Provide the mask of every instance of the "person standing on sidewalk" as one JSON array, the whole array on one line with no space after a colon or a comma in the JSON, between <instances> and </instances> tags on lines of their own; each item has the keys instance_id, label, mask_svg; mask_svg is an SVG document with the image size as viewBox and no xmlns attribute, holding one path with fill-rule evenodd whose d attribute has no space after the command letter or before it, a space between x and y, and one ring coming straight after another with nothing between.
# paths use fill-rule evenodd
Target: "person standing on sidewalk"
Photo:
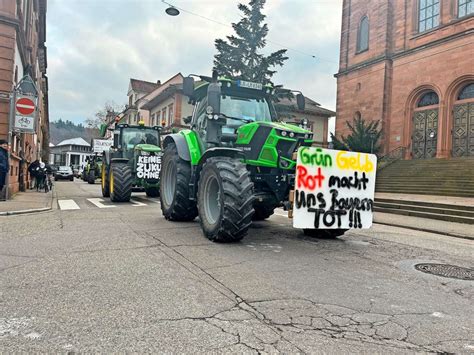
<instances>
[{"instance_id":1,"label":"person standing on sidewalk","mask_svg":"<svg viewBox=\"0 0 474 355\"><path fill-rule=\"evenodd\" d=\"M5 194L4 196L3 190L6 180L7 173L9 172L8 148L8 143L4 140L0 140L0 199L4 199Z\"/></svg>"}]
</instances>

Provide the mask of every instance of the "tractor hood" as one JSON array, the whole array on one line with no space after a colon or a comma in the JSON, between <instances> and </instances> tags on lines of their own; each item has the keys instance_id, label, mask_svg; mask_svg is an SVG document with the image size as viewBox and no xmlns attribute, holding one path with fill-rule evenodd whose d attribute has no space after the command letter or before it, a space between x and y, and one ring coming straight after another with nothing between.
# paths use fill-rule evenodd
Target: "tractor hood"
<instances>
[{"instance_id":1,"label":"tractor hood","mask_svg":"<svg viewBox=\"0 0 474 355\"><path fill-rule=\"evenodd\" d=\"M282 122L255 122L260 125L272 127L280 130L291 131L295 133L303 133L303 134L307 133L311 133L311 131L302 128L294 124L290 124Z\"/></svg>"},{"instance_id":2,"label":"tractor hood","mask_svg":"<svg viewBox=\"0 0 474 355\"><path fill-rule=\"evenodd\" d=\"M160 152L161 150L159 146L148 144L137 144L134 149L138 151L150 152Z\"/></svg>"}]
</instances>

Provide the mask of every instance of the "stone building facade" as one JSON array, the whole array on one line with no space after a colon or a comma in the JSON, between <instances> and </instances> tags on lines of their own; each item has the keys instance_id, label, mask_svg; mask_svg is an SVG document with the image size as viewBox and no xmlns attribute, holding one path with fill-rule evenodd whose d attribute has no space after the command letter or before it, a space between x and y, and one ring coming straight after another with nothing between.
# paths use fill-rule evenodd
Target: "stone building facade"
<instances>
[{"instance_id":1,"label":"stone building facade","mask_svg":"<svg viewBox=\"0 0 474 355\"><path fill-rule=\"evenodd\" d=\"M8 139L9 125L10 97L15 87L24 75L28 75L32 78L38 91L38 111L36 129L36 134L29 134L14 132L11 137L10 156L10 165L9 188L11 193L28 187L29 179L27 172L28 164L37 159L43 159L46 163L49 158L49 123L48 100L48 80L46 74L47 62L45 40L46 42L46 16L47 0L1 0L0 5L0 139Z\"/></svg>"},{"instance_id":2,"label":"stone building facade","mask_svg":"<svg viewBox=\"0 0 474 355\"><path fill-rule=\"evenodd\" d=\"M384 136L382 155L403 148L405 159L464 157L474 157L474 0L343 0L340 63L339 71L336 75L338 84L336 134L348 134L345 122L359 116L366 120L381 120Z\"/></svg>"}]
</instances>

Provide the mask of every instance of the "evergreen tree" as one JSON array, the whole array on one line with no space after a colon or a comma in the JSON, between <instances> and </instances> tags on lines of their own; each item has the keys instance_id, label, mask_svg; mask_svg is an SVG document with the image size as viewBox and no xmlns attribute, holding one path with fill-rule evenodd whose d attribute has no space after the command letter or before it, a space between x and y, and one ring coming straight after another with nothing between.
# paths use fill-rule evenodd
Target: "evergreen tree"
<instances>
[{"instance_id":1,"label":"evergreen tree","mask_svg":"<svg viewBox=\"0 0 474 355\"><path fill-rule=\"evenodd\" d=\"M346 124L350 131L350 134L346 137L342 135L340 139L331 133L331 137L334 149L343 150L366 153L372 153L376 154L381 151L381 145L380 140L382 136L382 131L379 127L380 121L372 121L368 123L360 117L356 117L352 123L346 120Z\"/></svg>"},{"instance_id":2,"label":"evergreen tree","mask_svg":"<svg viewBox=\"0 0 474 355\"><path fill-rule=\"evenodd\" d=\"M265 39L268 33L268 26L263 22L266 16L261 13L266 0L251 0L248 6L240 3L237 8L243 13L243 18L237 23L231 24L236 35L227 36L227 40L217 39L215 45L218 52L215 56L214 61L214 68L220 75L224 75L236 79L240 79L264 83L270 82L272 77L277 71L271 69L276 66L282 66L289 57L285 57L286 49L284 49L271 53L268 57L258 52L265 47L266 43Z\"/></svg>"}]
</instances>

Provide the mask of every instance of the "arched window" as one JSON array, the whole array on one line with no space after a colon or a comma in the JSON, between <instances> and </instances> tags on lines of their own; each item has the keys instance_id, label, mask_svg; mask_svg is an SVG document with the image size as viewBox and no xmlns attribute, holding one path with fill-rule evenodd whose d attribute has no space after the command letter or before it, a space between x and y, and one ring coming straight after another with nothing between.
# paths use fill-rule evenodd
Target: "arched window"
<instances>
[{"instance_id":1,"label":"arched window","mask_svg":"<svg viewBox=\"0 0 474 355\"><path fill-rule=\"evenodd\" d=\"M362 52L369 49L369 21L367 16L364 16L361 20L359 26L357 44L357 53Z\"/></svg>"},{"instance_id":2,"label":"arched window","mask_svg":"<svg viewBox=\"0 0 474 355\"><path fill-rule=\"evenodd\" d=\"M473 83L466 85L461 91L458 96L458 100L473 99L474 99L474 83Z\"/></svg>"},{"instance_id":3,"label":"arched window","mask_svg":"<svg viewBox=\"0 0 474 355\"><path fill-rule=\"evenodd\" d=\"M418 102L417 107L423 107L428 106L435 105L439 104L439 99L437 94L433 91L429 91L422 96Z\"/></svg>"}]
</instances>

